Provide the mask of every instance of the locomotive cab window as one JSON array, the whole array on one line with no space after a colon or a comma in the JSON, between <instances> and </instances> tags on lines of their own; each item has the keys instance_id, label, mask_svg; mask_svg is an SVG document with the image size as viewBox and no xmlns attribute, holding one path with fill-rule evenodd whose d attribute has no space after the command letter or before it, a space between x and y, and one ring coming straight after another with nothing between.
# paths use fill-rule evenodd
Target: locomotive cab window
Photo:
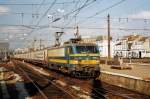
<instances>
[{"instance_id":1,"label":"locomotive cab window","mask_svg":"<svg viewBox=\"0 0 150 99\"><path fill-rule=\"evenodd\" d=\"M97 46L76 46L76 52L79 53L98 53L99 52Z\"/></svg>"}]
</instances>

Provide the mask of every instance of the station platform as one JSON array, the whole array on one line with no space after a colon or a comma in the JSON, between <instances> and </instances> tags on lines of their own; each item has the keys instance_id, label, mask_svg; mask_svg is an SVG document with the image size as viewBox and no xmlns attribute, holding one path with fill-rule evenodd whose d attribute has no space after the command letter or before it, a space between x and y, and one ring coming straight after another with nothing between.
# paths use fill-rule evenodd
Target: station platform
<instances>
[{"instance_id":1,"label":"station platform","mask_svg":"<svg viewBox=\"0 0 150 99\"><path fill-rule=\"evenodd\" d=\"M150 96L150 64L137 64L133 63L135 64L130 64L131 67L132 65L132 69L117 69L111 68L111 65L107 65L103 64L100 65L101 69L101 73L99 79L101 79L101 81L106 82L106 83L121 87L134 91L136 91L143 94L148 95ZM124 64L127 65L129 64Z\"/></svg>"},{"instance_id":2,"label":"station platform","mask_svg":"<svg viewBox=\"0 0 150 99\"><path fill-rule=\"evenodd\" d=\"M101 69L101 71L105 71L114 73L123 74L131 76L138 77L144 79L149 79L150 81L150 64L138 64L132 63L134 64L130 64L132 68L133 69L126 69L118 70L120 69L115 69L109 68L112 66L103 64L100 65Z\"/></svg>"}]
</instances>

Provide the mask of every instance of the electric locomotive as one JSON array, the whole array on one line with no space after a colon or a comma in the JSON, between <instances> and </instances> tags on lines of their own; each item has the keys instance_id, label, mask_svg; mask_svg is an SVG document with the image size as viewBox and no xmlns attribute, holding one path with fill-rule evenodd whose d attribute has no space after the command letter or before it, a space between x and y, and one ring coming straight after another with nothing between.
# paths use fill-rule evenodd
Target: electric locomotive
<instances>
[{"instance_id":1,"label":"electric locomotive","mask_svg":"<svg viewBox=\"0 0 150 99\"><path fill-rule=\"evenodd\" d=\"M72 41L66 43L62 46L56 47L49 49L48 50L48 66L53 69L59 70L66 73L71 74L73 76L79 77L82 76L86 76L95 77L99 76L100 72L100 68L99 63L100 57L98 47L96 44L90 43L81 43L78 41L74 39L70 40Z\"/></svg>"}]
</instances>

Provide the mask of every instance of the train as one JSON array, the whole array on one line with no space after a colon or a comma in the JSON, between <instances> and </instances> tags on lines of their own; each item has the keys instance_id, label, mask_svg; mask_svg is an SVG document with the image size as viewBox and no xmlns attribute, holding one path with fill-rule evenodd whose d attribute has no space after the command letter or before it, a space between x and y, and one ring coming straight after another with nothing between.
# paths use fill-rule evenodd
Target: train
<instances>
[{"instance_id":1,"label":"train","mask_svg":"<svg viewBox=\"0 0 150 99\"><path fill-rule=\"evenodd\" d=\"M47 64L42 66L44 66L48 67L48 68L60 71L64 73L66 73L72 76L79 77L98 77L100 74L100 65L99 67L100 60L100 56L99 52L98 47L96 44L90 43L80 43L72 41L70 42L72 43L68 42L66 43L61 46L57 46L36 51L32 51L24 53L17 53L12 56L16 59L23 60L29 62L35 62L41 64Z\"/></svg>"}]
</instances>

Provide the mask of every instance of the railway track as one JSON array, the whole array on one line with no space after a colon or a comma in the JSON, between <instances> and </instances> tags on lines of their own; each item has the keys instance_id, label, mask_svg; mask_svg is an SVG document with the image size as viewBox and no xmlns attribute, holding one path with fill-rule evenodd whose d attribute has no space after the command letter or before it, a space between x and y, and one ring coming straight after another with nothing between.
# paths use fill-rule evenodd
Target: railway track
<instances>
[{"instance_id":1,"label":"railway track","mask_svg":"<svg viewBox=\"0 0 150 99\"><path fill-rule=\"evenodd\" d=\"M32 80L33 84L35 85L39 92L43 97L42 99L75 99L75 97L71 94L67 92L67 91L63 89L53 82L54 78L49 77L49 78L46 77L41 75L34 71L30 71L32 70L28 68L25 68L25 65L20 63L19 61L19 63L15 61L13 61L14 63L17 67L18 68L21 70L23 74L25 74L28 78Z\"/></svg>"},{"instance_id":2,"label":"railway track","mask_svg":"<svg viewBox=\"0 0 150 99\"><path fill-rule=\"evenodd\" d=\"M119 87L107 84L107 83L102 82L99 80L95 80L81 79L71 78L67 76L67 77L64 75L54 75L56 76L62 81L67 83L67 85L79 87L77 88L80 89L81 92L79 93L83 92L81 93L87 93L84 95L91 95L89 96L95 99L100 99L98 98L103 99L149 99L150 97L148 96L142 95L144 94L140 94L136 92L135 92Z\"/></svg>"},{"instance_id":3,"label":"railway track","mask_svg":"<svg viewBox=\"0 0 150 99\"><path fill-rule=\"evenodd\" d=\"M71 95L72 95L72 99L74 97L84 99L90 98L95 99L149 99L149 96L147 96L140 94L136 92L131 91L118 87L104 83L97 79L98 80L90 79L81 79L73 78L64 74L60 73L57 71L52 71L48 69L43 69L46 71L54 78L56 79L54 80L49 80L55 85L56 85L63 90L64 90ZM48 79L49 79L49 77L45 77ZM31 65L31 64L29 65L34 66L33 64ZM37 63L36 66L38 65Z\"/></svg>"},{"instance_id":4,"label":"railway track","mask_svg":"<svg viewBox=\"0 0 150 99\"><path fill-rule=\"evenodd\" d=\"M21 71L17 69L13 69L15 68L9 64L3 64L1 67L1 73L3 73L3 78L0 82L1 82L0 91L1 91L0 93L2 93L0 97L2 98L0 99L24 99L28 97L29 98L35 99L40 98L44 98L42 94L40 93L37 94L38 90L39 91L35 85L34 86L34 82L32 82L30 78L29 78Z\"/></svg>"}]
</instances>

